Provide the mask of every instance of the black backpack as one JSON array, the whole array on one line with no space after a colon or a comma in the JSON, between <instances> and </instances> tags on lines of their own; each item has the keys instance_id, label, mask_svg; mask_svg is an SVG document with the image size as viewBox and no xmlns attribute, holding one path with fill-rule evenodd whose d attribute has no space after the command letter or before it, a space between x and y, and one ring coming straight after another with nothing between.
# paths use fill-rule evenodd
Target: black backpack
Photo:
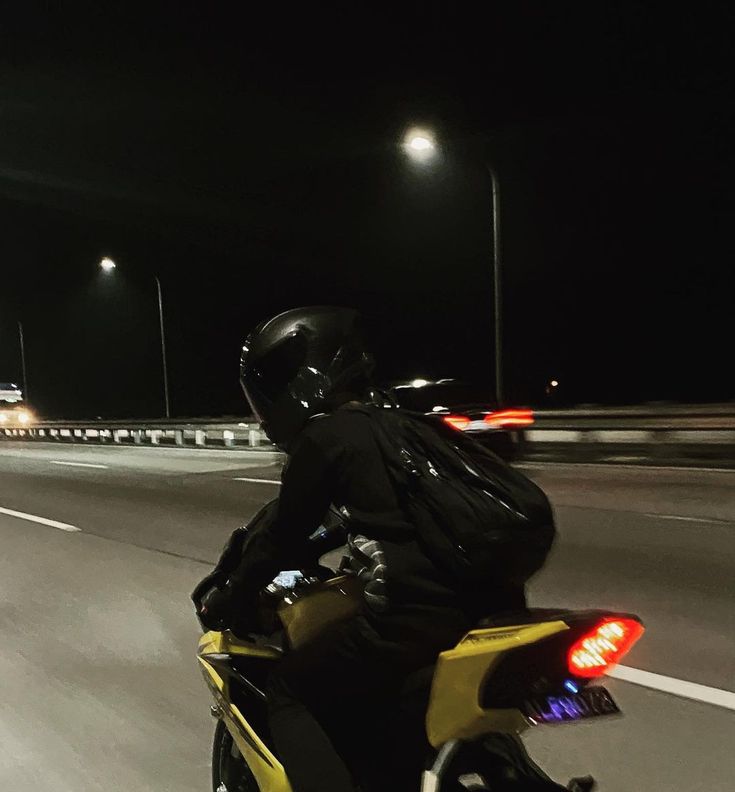
<instances>
[{"instance_id":1,"label":"black backpack","mask_svg":"<svg viewBox=\"0 0 735 792\"><path fill-rule=\"evenodd\" d=\"M554 541L555 530L551 505L542 490L487 449L437 419L396 409L365 406L358 408L370 415L373 431L406 519L413 525L419 545L435 565L462 584L523 584L542 567Z\"/></svg>"}]
</instances>

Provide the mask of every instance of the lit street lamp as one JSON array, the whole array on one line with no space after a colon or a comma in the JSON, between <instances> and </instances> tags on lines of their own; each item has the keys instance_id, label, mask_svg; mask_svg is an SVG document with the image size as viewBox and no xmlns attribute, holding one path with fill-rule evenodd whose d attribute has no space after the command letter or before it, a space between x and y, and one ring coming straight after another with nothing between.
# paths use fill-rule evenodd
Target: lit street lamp
<instances>
[{"instance_id":1,"label":"lit street lamp","mask_svg":"<svg viewBox=\"0 0 735 792\"><path fill-rule=\"evenodd\" d=\"M503 402L502 358L502 331L501 256L500 219L500 191L497 175L493 167L489 163L484 163L491 180L492 202L494 304L495 336L495 381L496 401L499 407ZM408 131L404 139L403 147L409 158L415 162L424 163L433 158L437 152L437 147L434 136L430 131L415 128Z\"/></svg>"},{"instance_id":2,"label":"lit street lamp","mask_svg":"<svg viewBox=\"0 0 735 792\"><path fill-rule=\"evenodd\" d=\"M417 129L412 129L406 134L404 142L404 147L407 153L414 161L425 162L433 158L436 153L436 146L433 135L425 130Z\"/></svg>"},{"instance_id":3,"label":"lit street lamp","mask_svg":"<svg viewBox=\"0 0 735 792\"><path fill-rule=\"evenodd\" d=\"M157 289L158 306L160 333L162 366L163 375L164 395L165 412L166 418L170 418L170 406L167 365L165 334L163 312L163 305L161 283L158 275L154 276ZM115 270L116 266L115 261L105 256L98 264L104 273L109 274Z\"/></svg>"}]
</instances>

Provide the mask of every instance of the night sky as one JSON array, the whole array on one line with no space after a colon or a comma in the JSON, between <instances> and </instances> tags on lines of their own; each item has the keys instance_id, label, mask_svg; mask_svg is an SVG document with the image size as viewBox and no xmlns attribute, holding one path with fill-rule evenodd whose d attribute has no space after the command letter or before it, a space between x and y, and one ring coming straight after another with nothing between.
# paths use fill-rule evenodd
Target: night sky
<instances>
[{"instance_id":1,"label":"night sky","mask_svg":"<svg viewBox=\"0 0 735 792\"><path fill-rule=\"evenodd\" d=\"M354 3L250 10L251 4L170 3L133 18L122 4L75 3L73 16L45 3L3 20L0 36L0 381L20 379L16 321L25 325L30 401L40 414L55 417L151 417L163 413L155 274L163 283L173 412L178 415L246 413L237 381L239 346L252 325L279 311L305 303L346 304L363 310L371 326L381 379L455 377L493 384L491 199L484 162L493 162L501 181L504 261L505 375L510 400L543 405L545 382L556 377L562 404L734 399L735 207L734 13L729 4L690 5L686 12L638 3L566 4L410 3L390 5ZM432 166L416 167L399 146L407 126L434 128L443 153ZM105 278L96 265L107 254L119 267Z\"/></svg>"}]
</instances>

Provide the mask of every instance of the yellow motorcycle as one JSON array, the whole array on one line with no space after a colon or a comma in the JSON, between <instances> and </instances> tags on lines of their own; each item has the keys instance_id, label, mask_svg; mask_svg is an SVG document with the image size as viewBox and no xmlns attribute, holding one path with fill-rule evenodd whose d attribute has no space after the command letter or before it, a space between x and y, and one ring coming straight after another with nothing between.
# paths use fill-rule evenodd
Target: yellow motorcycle
<instances>
[{"instance_id":1,"label":"yellow motorcycle","mask_svg":"<svg viewBox=\"0 0 735 792\"><path fill-rule=\"evenodd\" d=\"M573 779L565 788L555 783L528 757L519 736L525 729L618 714L620 710L598 679L627 652L644 631L638 616L600 611L557 611L532 609L486 621L463 637L456 647L439 655L425 682L430 689L425 725L432 751L417 787L422 792L462 789L493 792L567 789L584 792L594 787L592 778ZM244 639L227 632L205 632L198 644L198 662L215 701L211 712L218 720L213 744L212 779L214 792L291 792L291 786L268 735L265 688L269 671L285 652L309 642L323 630L359 612L363 597L358 579L343 575L326 580L294 572L281 574L263 594L260 618L264 634Z\"/></svg>"}]
</instances>

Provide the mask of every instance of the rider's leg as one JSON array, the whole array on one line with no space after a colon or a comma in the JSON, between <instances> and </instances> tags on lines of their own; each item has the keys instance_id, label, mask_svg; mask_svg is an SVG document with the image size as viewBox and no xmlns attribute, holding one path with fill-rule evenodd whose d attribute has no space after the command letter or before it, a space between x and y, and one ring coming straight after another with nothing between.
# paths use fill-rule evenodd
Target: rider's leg
<instances>
[{"instance_id":1,"label":"rider's leg","mask_svg":"<svg viewBox=\"0 0 735 792\"><path fill-rule=\"evenodd\" d=\"M354 711L359 710L360 701L355 700L355 691L360 689L360 679L367 676L365 662L371 635L369 626L360 616L321 635L313 642L286 655L272 672L267 689L270 729L276 747L295 792L350 792L355 788L343 757L344 752L339 744L342 738L349 744L358 739L351 723Z\"/></svg>"},{"instance_id":2,"label":"rider's leg","mask_svg":"<svg viewBox=\"0 0 735 792\"><path fill-rule=\"evenodd\" d=\"M369 777L377 779L378 789L387 792L400 769L404 751L389 751L390 727L397 720L399 691L403 681L410 672L433 662L438 652L457 641L450 628L446 636L411 634L399 625L384 628L363 617L357 617L325 633L312 643L286 655L273 671L268 689L270 727L275 744L295 792L346 792L353 788L347 768L367 769Z\"/></svg>"},{"instance_id":3,"label":"rider's leg","mask_svg":"<svg viewBox=\"0 0 735 792\"><path fill-rule=\"evenodd\" d=\"M353 792L354 788L350 773L318 720L293 689L287 676L273 674L268 688L270 729L277 750L288 775L294 792Z\"/></svg>"}]
</instances>

